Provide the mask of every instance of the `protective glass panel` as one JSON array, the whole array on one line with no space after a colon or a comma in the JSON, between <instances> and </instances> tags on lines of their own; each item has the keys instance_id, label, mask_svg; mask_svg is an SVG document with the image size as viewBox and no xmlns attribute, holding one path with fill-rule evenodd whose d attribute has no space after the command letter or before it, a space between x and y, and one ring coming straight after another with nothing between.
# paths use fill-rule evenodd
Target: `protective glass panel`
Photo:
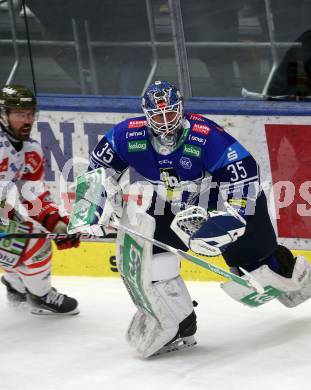
<instances>
[{"instance_id":1,"label":"protective glass panel","mask_svg":"<svg viewBox=\"0 0 311 390\"><path fill-rule=\"evenodd\" d=\"M16 84L23 84L32 89L33 85L29 56L29 52L27 44L27 36L23 10L20 2L15 0L5 0L0 2L0 56L1 60L0 73L0 85L15 83Z\"/></svg>"},{"instance_id":2,"label":"protective glass panel","mask_svg":"<svg viewBox=\"0 0 311 390\"><path fill-rule=\"evenodd\" d=\"M269 95L310 95L311 83L311 23L310 19L311 11L311 1L271 0L255 0L251 1L235 0L214 1L210 0L198 0L194 1L180 0L182 11L185 37L187 45L193 96L241 96L242 88L246 89L244 95L252 91L262 92Z\"/></svg>"},{"instance_id":3,"label":"protective glass panel","mask_svg":"<svg viewBox=\"0 0 311 390\"><path fill-rule=\"evenodd\" d=\"M164 79L177 84L188 97L195 96L230 97L270 95L283 96L293 95L310 96L311 82L311 29L310 24L311 4L310 0L225 0L221 1L207 0L55 0L48 2L40 0L2 0L0 4L1 83L9 81L30 85L33 71L39 93L51 93L117 95L141 95L147 84L156 79ZM25 22L22 9L25 3L34 68L31 69ZM182 51L185 46L188 53Z\"/></svg>"},{"instance_id":4,"label":"protective glass panel","mask_svg":"<svg viewBox=\"0 0 311 390\"><path fill-rule=\"evenodd\" d=\"M32 50L33 50L35 74L38 92L43 93L66 93L112 95L141 95L146 85L158 78L169 78L173 83L177 81L177 73L173 47L168 1L134 0L123 1L119 0L54 0L48 3L38 0L25 0L27 6Z\"/></svg>"}]
</instances>

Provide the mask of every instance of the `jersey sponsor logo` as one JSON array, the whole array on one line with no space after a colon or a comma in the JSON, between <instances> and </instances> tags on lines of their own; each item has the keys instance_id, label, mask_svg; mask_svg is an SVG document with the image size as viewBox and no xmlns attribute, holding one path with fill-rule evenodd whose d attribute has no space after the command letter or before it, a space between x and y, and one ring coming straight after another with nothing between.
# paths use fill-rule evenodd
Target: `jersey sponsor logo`
<instances>
[{"instance_id":1,"label":"jersey sponsor logo","mask_svg":"<svg viewBox=\"0 0 311 390\"><path fill-rule=\"evenodd\" d=\"M145 130L141 130L139 131L130 131L126 132L126 138L138 137L142 137L145 136L146 133Z\"/></svg>"},{"instance_id":2,"label":"jersey sponsor logo","mask_svg":"<svg viewBox=\"0 0 311 390\"><path fill-rule=\"evenodd\" d=\"M204 139L204 138L193 135L190 135L189 138L190 141L192 141L202 144L200 145L205 145L206 141L206 139Z\"/></svg>"},{"instance_id":3,"label":"jersey sponsor logo","mask_svg":"<svg viewBox=\"0 0 311 390\"><path fill-rule=\"evenodd\" d=\"M42 161L41 158L41 157L37 152L33 151L29 152L25 152L25 163L27 167L27 170L31 172L35 172L40 166Z\"/></svg>"},{"instance_id":4,"label":"jersey sponsor logo","mask_svg":"<svg viewBox=\"0 0 311 390\"><path fill-rule=\"evenodd\" d=\"M8 251L8 254L1 251L0 252L0 263L1 263L6 266L13 266L18 262L19 258L19 256L18 255L10 254Z\"/></svg>"},{"instance_id":5,"label":"jersey sponsor logo","mask_svg":"<svg viewBox=\"0 0 311 390\"><path fill-rule=\"evenodd\" d=\"M30 259L31 263L35 264L36 263L40 262L46 259L50 255L51 249L49 244L47 243L42 247L41 247L40 251Z\"/></svg>"},{"instance_id":6,"label":"jersey sponsor logo","mask_svg":"<svg viewBox=\"0 0 311 390\"><path fill-rule=\"evenodd\" d=\"M193 131L204 135L208 135L211 130L210 127L206 126L207 125L198 124L194 124L193 128L192 129Z\"/></svg>"},{"instance_id":7,"label":"jersey sponsor logo","mask_svg":"<svg viewBox=\"0 0 311 390\"><path fill-rule=\"evenodd\" d=\"M190 158L182 156L179 161L180 165L185 169L190 170L192 167L192 163Z\"/></svg>"},{"instance_id":8,"label":"jersey sponsor logo","mask_svg":"<svg viewBox=\"0 0 311 390\"><path fill-rule=\"evenodd\" d=\"M165 164L172 165L173 163L173 161L166 159L162 160L160 160L157 162L161 165Z\"/></svg>"},{"instance_id":9,"label":"jersey sponsor logo","mask_svg":"<svg viewBox=\"0 0 311 390\"><path fill-rule=\"evenodd\" d=\"M128 144L128 152L142 152L147 151L148 147L147 142L147 140L138 140L136 141L129 141Z\"/></svg>"},{"instance_id":10,"label":"jersey sponsor logo","mask_svg":"<svg viewBox=\"0 0 311 390\"><path fill-rule=\"evenodd\" d=\"M143 127L147 125L147 121L145 120L133 120L128 123L128 128L130 129L134 128L138 128Z\"/></svg>"},{"instance_id":11,"label":"jersey sponsor logo","mask_svg":"<svg viewBox=\"0 0 311 390\"><path fill-rule=\"evenodd\" d=\"M6 172L8 169L8 162L9 162L8 158L5 158L5 160L4 158L0 164L0 172Z\"/></svg>"},{"instance_id":12,"label":"jersey sponsor logo","mask_svg":"<svg viewBox=\"0 0 311 390\"><path fill-rule=\"evenodd\" d=\"M238 154L236 150L235 150L230 147L228 149L227 157L228 161L231 161L229 162L236 160L238 158Z\"/></svg>"},{"instance_id":13,"label":"jersey sponsor logo","mask_svg":"<svg viewBox=\"0 0 311 390\"><path fill-rule=\"evenodd\" d=\"M201 148L197 146L188 144L184 144L183 151L183 155L186 155L195 157L200 158L201 156Z\"/></svg>"},{"instance_id":14,"label":"jersey sponsor logo","mask_svg":"<svg viewBox=\"0 0 311 390\"><path fill-rule=\"evenodd\" d=\"M205 121L205 118L202 116L198 114L190 114L190 120L201 121Z\"/></svg>"}]
</instances>

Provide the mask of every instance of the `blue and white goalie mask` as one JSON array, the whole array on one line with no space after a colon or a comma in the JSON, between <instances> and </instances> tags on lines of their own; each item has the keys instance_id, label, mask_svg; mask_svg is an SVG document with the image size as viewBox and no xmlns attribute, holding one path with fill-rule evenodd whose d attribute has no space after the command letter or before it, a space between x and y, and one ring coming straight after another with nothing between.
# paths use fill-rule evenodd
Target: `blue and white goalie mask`
<instances>
[{"instance_id":1,"label":"blue and white goalie mask","mask_svg":"<svg viewBox=\"0 0 311 390\"><path fill-rule=\"evenodd\" d=\"M168 82L164 81L156 81L148 87L142 98L142 108L147 119L148 126L158 142L167 147L174 147L176 144L180 136L180 130L183 118L183 99L179 90Z\"/></svg>"}]
</instances>

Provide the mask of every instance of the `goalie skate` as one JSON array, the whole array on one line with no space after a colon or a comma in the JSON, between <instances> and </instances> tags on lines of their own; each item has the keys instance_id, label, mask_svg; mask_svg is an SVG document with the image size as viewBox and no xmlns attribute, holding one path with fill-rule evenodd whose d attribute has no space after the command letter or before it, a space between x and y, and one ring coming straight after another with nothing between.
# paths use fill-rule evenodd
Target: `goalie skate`
<instances>
[{"instance_id":1,"label":"goalie skate","mask_svg":"<svg viewBox=\"0 0 311 390\"><path fill-rule=\"evenodd\" d=\"M187 337L179 338L168 344L164 346L159 350L149 357L153 357L161 355L172 352L175 352L194 347L197 343L194 337L195 336L189 336Z\"/></svg>"}]
</instances>

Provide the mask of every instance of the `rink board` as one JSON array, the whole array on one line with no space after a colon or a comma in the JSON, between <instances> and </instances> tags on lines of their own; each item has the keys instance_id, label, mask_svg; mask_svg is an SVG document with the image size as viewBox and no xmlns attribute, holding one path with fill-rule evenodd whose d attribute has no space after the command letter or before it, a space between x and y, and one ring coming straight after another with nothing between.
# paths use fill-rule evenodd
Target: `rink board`
<instances>
[{"instance_id":1,"label":"rink board","mask_svg":"<svg viewBox=\"0 0 311 390\"><path fill-rule=\"evenodd\" d=\"M190 112L200 112L215 121L236 138L248 149L258 162L261 169L261 185L267 196L269 211L273 224L281 243L295 249L304 250L311 250L311 184L308 168L311 164L311 105L306 103L231 101L222 101L221 108L213 107L213 101L194 99L188 108ZM112 106L123 100L114 99L110 106L106 108L108 98L80 99L73 108L67 101L70 97L61 99L53 98L51 103L42 105L38 120L32 134L41 143L46 160L45 181L56 202L69 213L74 196L74 182L76 177L86 171L90 153L106 131L115 124L127 118L142 115L138 105L128 103L116 110ZM132 99L132 103L137 103L138 99ZM39 100L45 102L46 98Z\"/></svg>"},{"instance_id":2,"label":"rink board","mask_svg":"<svg viewBox=\"0 0 311 390\"><path fill-rule=\"evenodd\" d=\"M81 243L79 248L62 251L55 249L53 260L53 274L65 276L83 276L106 277L119 277L116 265L115 250L115 244L111 243ZM181 274L185 280L200 281L220 281L226 279L187 261L182 260ZM207 259L208 261L227 270L228 268L221 256ZM311 264L311 251L298 250L293 252L296 256L301 255L305 256Z\"/></svg>"},{"instance_id":3,"label":"rink board","mask_svg":"<svg viewBox=\"0 0 311 390\"><path fill-rule=\"evenodd\" d=\"M311 106L309 102L286 102L256 101L240 99L214 99L196 98L186 102L187 111L204 114L222 126L242 143L255 157L261 168L261 181L268 200L269 212L280 242L295 250L294 254L303 254L311 263L311 182L309 172L311 161ZM39 100L40 113L31 135L41 143L46 161L45 183L56 201L62 209L70 213L73 199L75 178L86 170L91 152L104 133L115 124L129 117L141 115L140 98L97 97L93 96L84 97L64 95L40 95ZM79 249L61 251L55 250L53 261L53 273L57 275L100 276L118 276L115 258L115 244L82 243ZM222 278L184 260L182 266L182 274L186 280L220 280ZM227 268L222 258L208 259L221 267ZM291 199L285 203L284 188Z\"/></svg>"}]
</instances>

